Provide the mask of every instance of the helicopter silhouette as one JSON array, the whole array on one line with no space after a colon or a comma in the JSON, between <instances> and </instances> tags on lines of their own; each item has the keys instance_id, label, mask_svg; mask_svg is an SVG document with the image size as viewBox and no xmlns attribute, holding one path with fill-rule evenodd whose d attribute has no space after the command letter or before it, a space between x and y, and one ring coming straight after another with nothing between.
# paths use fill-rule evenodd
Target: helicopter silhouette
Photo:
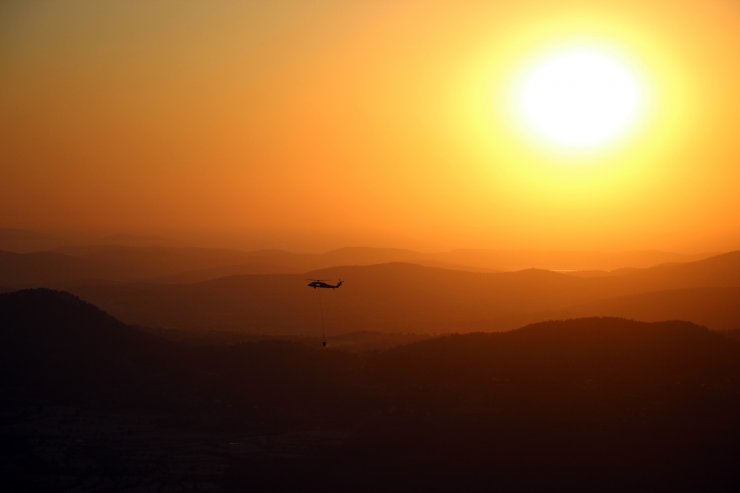
<instances>
[{"instance_id":1,"label":"helicopter silhouette","mask_svg":"<svg viewBox=\"0 0 740 493\"><path fill-rule=\"evenodd\" d=\"M337 284L333 285L328 283L327 280L311 279L306 279L310 281L307 285L308 287L317 288L332 289L336 289L340 287L344 282L340 279Z\"/></svg>"},{"instance_id":2,"label":"helicopter silhouette","mask_svg":"<svg viewBox=\"0 0 740 493\"><path fill-rule=\"evenodd\" d=\"M306 279L310 281L306 286L316 289L316 288L325 289L336 289L342 286L343 280L340 279L337 284L329 284L327 280L313 279ZM321 313L322 335L322 347L326 347L327 343L325 329L324 313L323 308L321 301L320 291L316 293L320 296L318 296L319 305Z\"/></svg>"}]
</instances>

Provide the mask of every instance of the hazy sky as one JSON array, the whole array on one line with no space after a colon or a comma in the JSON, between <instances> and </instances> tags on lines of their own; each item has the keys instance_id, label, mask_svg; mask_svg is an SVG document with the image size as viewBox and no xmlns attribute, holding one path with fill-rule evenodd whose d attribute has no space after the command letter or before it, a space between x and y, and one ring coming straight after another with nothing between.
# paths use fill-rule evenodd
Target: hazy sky
<instances>
[{"instance_id":1,"label":"hazy sky","mask_svg":"<svg viewBox=\"0 0 740 493\"><path fill-rule=\"evenodd\" d=\"M733 0L599 1L245 1L130 0L4 1L0 12L0 227L140 231L260 232L268 245L300 248L357 244L417 247L663 249L692 250L740 248L740 3ZM624 53L651 88L652 110L637 132L619 145L586 155L567 155L551 151L515 129L501 102L512 74L543 50L563 40L610 45Z\"/></svg>"}]
</instances>

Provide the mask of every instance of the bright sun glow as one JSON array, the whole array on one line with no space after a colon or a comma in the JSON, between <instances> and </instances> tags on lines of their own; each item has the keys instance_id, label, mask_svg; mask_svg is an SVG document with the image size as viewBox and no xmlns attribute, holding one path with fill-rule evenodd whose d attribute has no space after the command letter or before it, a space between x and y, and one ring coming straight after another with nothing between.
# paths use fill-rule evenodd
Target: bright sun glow
<instances>
[{"instance_id":1,"label":"bright sun glow","mask_svg":"<svg viewBox=\"0 0 740 493\"><path fill-rule=\"evenodd\" d=\"M635 128L645 109L645 88L636 71L618 57L608 52L590 48L571 48L542 58L528 68L519 82L515 99L516 113L528 132L536 135L551 145L574 150L592 149L613 143Z\"/></svg>"}]
</instances>

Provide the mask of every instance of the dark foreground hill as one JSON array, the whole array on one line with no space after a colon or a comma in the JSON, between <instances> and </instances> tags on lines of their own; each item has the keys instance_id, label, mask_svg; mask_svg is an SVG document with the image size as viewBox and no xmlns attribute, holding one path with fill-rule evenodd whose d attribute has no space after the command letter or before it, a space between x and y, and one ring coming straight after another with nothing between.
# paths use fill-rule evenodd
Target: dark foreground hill
<instances>
[{"instance_id":1,"label":"dark foreground hill","mask_svg":"<svg viewBox=\"0 0 740 493\"><path fill-rule=\"evenodd\" d=\"M593 318L540 323L507 333L446 336L375 353L355 354L299 344L269 340L232 346L203 346L170 343L120 323L68 294L43 290L0 295L0 351L3 363L1 441L3 479L13 491L115 490L144 491L175 489L249 491L275 490L342 491L580 490L619 491L731 491L740 477L735 465L740 453L740 347L736 341L687 322L644 323L612 318ZM29 385L28 374L40 376L43 385Z\"/></svg>"},{"instance_id":2,"label":"dark foreground hill","mask_svg":"<svg viewBox=\"0 0 740 493\"><path fill-rule=\"evenodd\" d=\"M123 324L99 309L65 292L42 289L0 294L0 381L2 393L6 398L36 400L51 399L58 402L71 401L99 402L104 399L113 402L149 397L164 390L153 385L168 370L165 358L178 361L178 355L169 354L170 345L146 332Z\"/></svg>"}]
</instances>

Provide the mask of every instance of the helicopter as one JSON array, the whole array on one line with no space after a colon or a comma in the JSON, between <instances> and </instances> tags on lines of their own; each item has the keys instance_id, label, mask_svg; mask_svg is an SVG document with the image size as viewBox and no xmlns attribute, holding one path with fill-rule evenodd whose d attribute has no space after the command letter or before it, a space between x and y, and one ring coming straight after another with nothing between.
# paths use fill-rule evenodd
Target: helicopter
<instances>
[{"instance_id":1,"label":"helicopter","mask_svg":"<svg viewBox=\"0 0 740 493\"><path fill-rule=\"evenodd\" d=\"M337 284L333 285L328 283L327 280L313 279L307 279L308 281L312 281L307 284L308 287L317 288L332 289L336 289L340 287L344 282L340 279Z\"/></svg>"},{"instance_id":2,"label":"helicopter","mask_svg":"<svg viewBox=\"0 0 740 493\"><path fill-rule=\"evenodd\" d=\"M329 284L327 280L315 279L305 279L310 281L306 286L316 289L316 288L327 289L336 289L342 286L343 280L339 279L338 284ZM317 292L318 297L319 305L321 313L322 335L322 347L326 347L327 343L325 331L325 326L323 306L321 304L321 291Z\"/></svg>"}]
</instances>

